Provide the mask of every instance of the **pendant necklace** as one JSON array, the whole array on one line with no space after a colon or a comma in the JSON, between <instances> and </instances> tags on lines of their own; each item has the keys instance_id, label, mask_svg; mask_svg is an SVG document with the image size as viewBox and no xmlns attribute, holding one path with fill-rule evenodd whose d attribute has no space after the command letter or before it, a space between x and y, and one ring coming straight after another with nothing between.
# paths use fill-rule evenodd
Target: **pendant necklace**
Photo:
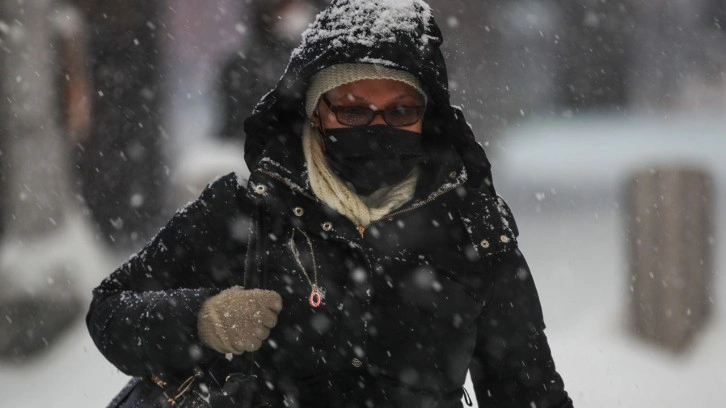
<instances>
[{"instance_id":1,"label":"pendant necklace","mask_svg":"<svg viewBox=\"0 0 726 408\"><path fill-rule=\"evenodd\" d=\"M318 285L317 278L317 267L312 242L306 233L298 228L295 228L290 239L289 244L290 249L297 264L311 287L311 292L308 300L311 306L315 308L320 306L322 302L322 293L321 289ZM306 239L309 247L313 266L313 279L311 280L309 275L306 271L301 261L299 252L296 247L294 242L295 234L295 230L299 231Z\"/></svg>"}]
</instances>

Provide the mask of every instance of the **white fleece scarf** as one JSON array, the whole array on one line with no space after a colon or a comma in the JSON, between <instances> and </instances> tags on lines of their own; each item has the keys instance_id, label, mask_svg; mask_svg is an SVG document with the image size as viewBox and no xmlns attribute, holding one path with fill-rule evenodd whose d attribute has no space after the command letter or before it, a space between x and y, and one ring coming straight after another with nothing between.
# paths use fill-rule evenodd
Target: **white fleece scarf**
<instances>
[{"instance_id":1,"label":"white fleece scarf","mask_svg":"<svg viewBox=\"0 0 726 408\"><path fill-rule=\"evenodd\" d=\"M303 147L310 183L316 196L329 206L345 216L358 226L366 227L373 222L380 220L412 199L419 176L419 171L416 167L399 183L379 189L367 197L358 195L348 184L332 172L323 151L323 141L318 129L309 125L304 127L303 134Z\"/></svg>"}]
</instances>

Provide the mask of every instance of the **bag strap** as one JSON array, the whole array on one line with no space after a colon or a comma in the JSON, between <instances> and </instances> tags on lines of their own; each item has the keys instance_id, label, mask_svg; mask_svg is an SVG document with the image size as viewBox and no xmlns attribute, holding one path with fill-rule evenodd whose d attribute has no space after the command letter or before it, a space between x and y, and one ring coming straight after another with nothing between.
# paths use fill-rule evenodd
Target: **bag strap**
<instances>
[{"instance_id":1,"label":"bag strap","mask_svg":"<svg viewBox=\"0 0 726 408\"><path fill-rule=\"evenodd\" d=\"M262 207L255 204L252 213L250 233L248 240L244 274L244 289L256 289L254 288L264 289L266 285L266 272L264 266L265 262L264 227L264 217Z\"/></svg>"},{"instance_id":2,"label":"bag strap","mask_svg":"<svg viewBox=\"0 0 726 408\"><path fill-rule=\"evenodd\" d=\"M264 212L260 205L254 205L251 212L252 218L252 223L249 236L245 263L244 280L244 289L252 289L256 288L263 289L267 286L267 279L266 256ZM255 352L247 352L244 356L244 373L250 376L254 376L255 358ZM242 408L247 408L252 406L252 402L255 392L248 388L241 405Z\"/></svg>"}]
</instances>

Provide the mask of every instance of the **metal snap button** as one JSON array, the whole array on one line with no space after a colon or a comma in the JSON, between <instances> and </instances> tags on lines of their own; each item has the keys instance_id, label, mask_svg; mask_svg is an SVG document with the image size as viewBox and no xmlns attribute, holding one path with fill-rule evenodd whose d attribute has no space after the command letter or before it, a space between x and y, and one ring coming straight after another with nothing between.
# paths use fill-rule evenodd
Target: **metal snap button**
<instances>
[{"instance_id":1,"label":"metal snap button","mask_svg":"<svg viewBox=\"0 0 726 408\"><path fill-rule=\"evenodd\" d=\"M322 225L323 230L327 232L332 230L332 223L330 222L324 222Z\"/></svg>"},{"instance_id":2,"label":"metal snap button","mask_svg":"<svg viewBox=\"0 0 726 408\"><path fill-rule=\"evenodd\" d=\"M503 234L500 238L500 240L502 243L506 243L510 242L510 238L508 236L504 235Z\"/></svg>"},{"instance_id":3,"label":"metal snap button","mask_svg":"<svg viewBox=\"0 0 726 408\"><path fill-rule=\"evenodd\" d=\"M353 358L351 362L351 363L354 367L359 368L362 366L362 362L357 358Z\"/></svg>"},{"instance_id":4,"label":"metal snap button","mask_svg":"<svg viewBox=\"0 0 726 408\"><path fill-rule=\"evenodd\" d=\"M489 248L490 246L490 244L488 240L485 239L481 241L480 246L485 249Z\"/></svg>"},{"instance_id":5,"label":"metal snap button","mask_svg":"<svg viewBox=\"0 0 726 408\"><path fill-rule=\"evenodd\" d=\"M258 194L264 194L267 190L266 186L259 184L260 185L256 185L254 191Z\"/></svg>"},{"instance_id":6,"label":"metal snap button","mask_svg":"<svg viewBox=\"0 0 726 408\"><path fill-rule=\"evenodd\" d=\"M303 215L304 213L304 212L303 208L299 207L295 207L293 210L293 213L297 216L299 217Z\"/></svg>"}]
</instances>

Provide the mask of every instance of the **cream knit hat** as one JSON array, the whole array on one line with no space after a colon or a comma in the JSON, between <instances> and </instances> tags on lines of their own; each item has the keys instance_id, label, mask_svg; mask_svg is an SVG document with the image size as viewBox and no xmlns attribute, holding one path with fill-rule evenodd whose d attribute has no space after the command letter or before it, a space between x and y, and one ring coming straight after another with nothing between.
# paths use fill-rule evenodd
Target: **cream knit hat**
<instances>
[{"instance_id":1,"label":"cream knit hat","mask_svg":"<svg viewBox=\"0 0 726 408\"><path fill-rule=\"evenodd\" d=\"M330 66L319 71L312 77L311 82L306 94L305 109L308 118L312 117L321 96L332 89L342 85L365 79L389 79L399 81L405 83L414 88L426 99L427 97L419 80L412 74L406 71L389 68L379 65L363 63L350 63L346 64L339 64Z\"/></svg>"}]
</instances>

